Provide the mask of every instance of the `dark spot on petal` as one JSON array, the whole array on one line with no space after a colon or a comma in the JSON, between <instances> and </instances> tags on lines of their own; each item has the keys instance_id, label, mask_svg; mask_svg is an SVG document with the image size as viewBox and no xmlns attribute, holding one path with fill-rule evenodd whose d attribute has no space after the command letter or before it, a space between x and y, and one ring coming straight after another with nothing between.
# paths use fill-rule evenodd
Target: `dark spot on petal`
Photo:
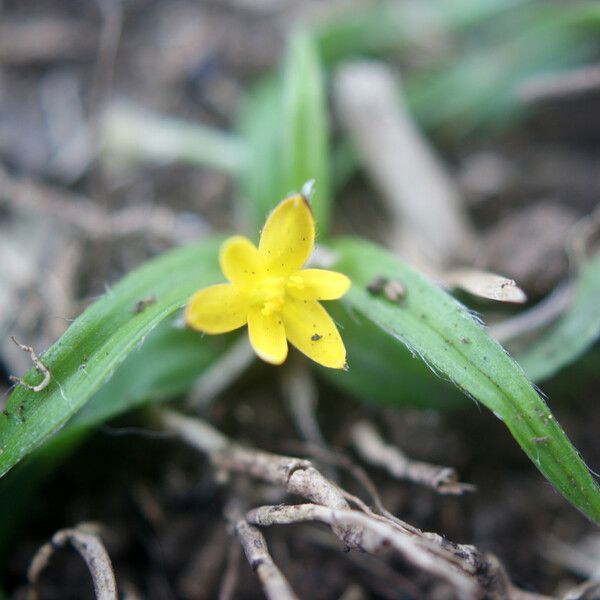
<instances>
[{"instance_id":1,"label":"dark spot on petal","mask_svg":"<svg viewBox=\"0 0 600 600\"><path fill-rule=\"evenodd\" d=\"M318 341L323 337L320 335L315 333L315 334L312 335L310 339L313 341Z\"/></svg>"}]
</instances>

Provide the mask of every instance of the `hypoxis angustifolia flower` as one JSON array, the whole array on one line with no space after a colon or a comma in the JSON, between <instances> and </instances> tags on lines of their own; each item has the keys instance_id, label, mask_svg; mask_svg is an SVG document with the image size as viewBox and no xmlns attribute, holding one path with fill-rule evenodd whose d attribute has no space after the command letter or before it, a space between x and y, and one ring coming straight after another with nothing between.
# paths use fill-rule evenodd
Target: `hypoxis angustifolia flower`
<instances>
[{"instance_id":1,"label":"hypoxis angustifolia flower","mask_svg":"<svg viewBox=\"0 0 600 600\"><path fill-rule=\"evenodd\" d=\"M345 367L345 349L339 333L333 321L319 301L338 299L346 293L352 282L342 273L319 269L302 269L312 252L315 236L315 222L307 200L301 195L293 195L280 202L269 215L261 235L258 248L245 237L235 236L226 240L221 247L219 257L221 269L229 283L218 284L198 291L192 296L185 310L185 321L191 327L208 334L218 334L228 332L248 324L250 343L259 357L272 364L280 364L285 361L288 351L287 340L314 361L328 367L341 368Z\"/></svg>"}]
</instances>

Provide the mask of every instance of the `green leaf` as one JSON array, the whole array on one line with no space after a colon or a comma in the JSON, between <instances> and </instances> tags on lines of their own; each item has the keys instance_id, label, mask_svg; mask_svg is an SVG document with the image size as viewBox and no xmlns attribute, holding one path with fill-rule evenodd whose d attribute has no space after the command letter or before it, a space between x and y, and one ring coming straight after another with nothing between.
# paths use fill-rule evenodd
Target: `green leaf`
<instances>
[{"instance_id":1,"label":"green leaf","mask_svg":"<svg viewBox=\"0 0 600 600\"><path fill-rule=\"evenodd\" d=\"M311 179L316 181L314 195L310 201L321 234L327 235L331 200L330 195L329 150L328 145L328 121L323 79L323 74L315 41L307 32L301 32L292 36L286 60L284 72L284 90L283 121L281 129L283 136L283 156L285 177L285 186L290 190L299 191L305 182Z\"/></svg>"},{"instance_id":2,"label":"green leaf","mask_svg":"<svg viewBox=\"0 0 600 600\"><path fill-rule=\"evenodd\" d=\"M461 127L465 129L506 123L522 115L526 108L518 99L515 90L519 82L540 73L557 70L583 62L588 44L577 32L567 28L557 29L552 32L527 30L515 34L495 45L477 49L469 48L459 56L454 57L445 64L438 64L428 72L421 72L407 82L406 91L411 106L417 119L426 127L437 127L445 125L451 128Z\"/></svg>"},{"instance_id":3,"label":"green leaf","mask_svg":"<svg viewBox=\"0 0 600 600\"><path fill-rule=\"evenodd\" d=\"M347 361L351 368L347 371L323 368L319 369L322 376L359 400L394 406L411 407L426 409L449 410L465 406L469 401L450 383L436 376L427 365L391 336L372 321L341 302L327 303L327 309L340 329L347 352Z\"/></svg>"},{"instance_id":4,"label":"green leaf","mask_svg":"<svg viewBox=\"0 0 600 600\"><path fill-rule=\"evenodd\" d=\"M189 390L197 379L227 350L236 334L230 334L218 336L203 336L194 331L176 326L172 317L159 324L150 334L141 347L132 352L111 378L75 416L66 424L66 429L94 426L122 414L150 403L172 398Z\"/></svg>"},{"instance_id":5,"label":"green leaf","mask_svg":"<svg viewBox=\"0 0 600 600\"><path fill-rule=\"evenodd\" d=\"M232 134L206 125L155 114L133 106L121 105L109 109L104 116L102 124L102 151L104 155L124 161L136 161L163 164L175 161L212 168L228 174L236 175L240 173L247 159L245 141Z\"/></svg>"},{"instance_id":6,"label":"green leaf","mask_svg":"<svg viewBox=\"0 0 600 600\"><path fill-rule=\"evenodd\" d=\"M237 127L248 146L248 160L245 168L240 177L241 198L246 218L248 232L253 238L265 221L266 215L289 190L285 190L279 125L282 120L281 89L280 82L276 79L270 78L259 83L246 95L239 115Z\"/></svg>"},{"instance_id":7,"label":"green leaf","mask_svg":"<svg viewBox=\"0 0 600 600\"><path fill-rule=\"evenodd\" d=\"M148 336L141 347L130 353L111 378L73 418L54 437L28 456L4 477L0 479L0 563L9 551L20 523L29 509L31 500L40 484L50 476L60 464L74 452L98 424L151 402L169 399L188 390L198 378L216 361L229 346L235 335L217 336L201 336L191 330L174 327L173 317L161 323Z\"/></svg>"},{"instance_id":8,"label":"green leaf","mask_svg":"<svg viewBox=\"0 0 600 600\"><path fill-rule=\"evenodd\" d=\"M0 417L0 476L66 423L111 377L123 360L141 344L149 333L166 318L178 312L196 289L223 280L216 261L220 239L213 238L197 245L176 249L149 262L130 274L83 313L66 332L41 358L52 374L51 383L38 394L18 385L9 398L6 409ZM42 377L32 369L24 378L29 384L37 384ZM155 300L138 313L135 309L136 302L151 297Z\"/></svg>"},{"instance_id":9,"label":"green leaf","mask_svg":"<svg viewBox=\"0 0 600 600\"><path fill-rule=\"evenodd\" d=\"M493 340L489 337L479 323L453 298L386 251L370 243L345 239L332 245L341 258L334 268L347 274L354 284L343 301L352 311L371 321L423 359L431 368L448 377L467 394L480 401L505 423L518 443L545 477L574 505L595 522L600 523L600 494L597 484L542 399L528 380L519 365ZM366 287L375 276L381 276L398 281L405 289L405 295L398 303L390 301L382 294L371 294Z\"/></svg>"},{"instance_id":10,"label":"green leaf","mask_svg":"<svg viewBox=\"0 0 600 600\"><path fill-rule=\"evenodd\" d=\"M358 5L350 5L350 9L333 12L330 19L321 20L317 25L317 38L322 56L327 65L352 57L379 56L385 54L396 53L415 43L418 51L421 40L433 37L447 37L459 34L487 23L496 21L506 13L522 5L524 0L446 0L415 3L400 3L393 0L381 2L371 2ZM445 51L452 49L444 46Z\"/></svg>"},{"instance_id":11,"label":"green leaf","mask_svg":"<svg viewBox=\"0 0 600 600\"><path fill-rule=\"evenodd\" d=\"M578 278L576 294L572 305L562 318L547 332L524 351L515 357L530 378L536 381L541 381L553 375L563 367L573 362L587 350L600 337L600 311L599 307L600 289L600 255L596 255L585 262L582 266Z\"/></svg>"},{"instance_id":12,"label":"green leaf","mask_svg":"<svg viewBox=\"0 0 600 600\"><path fill-rule=\"evenodd\" d=\"M300 191L306 181L312 179L316 181L315 192L311 202L321 234L326 235L331 202L327 107L325 97L323 76L315 43L307 33L300 33L292 37L285 60L282 75L279 79L268 79L260 83L246 96L238 122L238 127L248 147L246 168L241 178L241 193L249 223L249 228L254 232L263 225L267 214L280 200L290 193Z\"/></svg>"}]
</instances>

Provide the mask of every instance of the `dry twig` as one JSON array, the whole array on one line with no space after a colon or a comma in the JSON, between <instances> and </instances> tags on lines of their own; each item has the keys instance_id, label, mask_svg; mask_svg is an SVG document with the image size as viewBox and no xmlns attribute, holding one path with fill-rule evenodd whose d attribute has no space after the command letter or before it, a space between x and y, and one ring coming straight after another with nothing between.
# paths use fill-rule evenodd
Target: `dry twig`
<instances>
[{"instance_id":1,"label":"dry twig","mask_svg":"<svg viewBox=\"0 0 600 600\"><path fill-rule=\"evenodd\" d=\"M11 340L22 350L29 353L34 366L39 373L43 375L42 381L38 384L34 386L27 383L23 379L13 375L9 376L10 381L14 382L34 392L39 392L45 389L49 384L51 380L51 375L49 369L41 361L36 354L32 347L21 344L14 336L11 336Z\"/></svg>"},{"instance_id":2,"label":"dry twig","mask_svg":"<svg viewBox=\"0 0 600 600\"><path fill-rule=\"evenodd\" d=\"M556 100L566 99L591 93L596 93L600 88L600 65L594 64L580 67L557 73L547 73L530 77L519 83L516 89L516 94L521 101L527 104L532 104Z\"/></svg>"},{"instance_id":3,"label":"dry twig","mask_svg":"<svg viewBox=\"0 0 600 600\"><path fill-rule=\"evenodd\" d=\"M391 549L396 550L408 562L451 583L461 598L484 598L492 600L551 600L546 596L525 592L513 586L500 563L495 557L481 554L472 546L452 544L439 536L425 533L413 534L382 518L378 519L356 511L331 508L312 504L258 507L248 512L246 518L249 523L265 526L312 521L319 521L329 525L333 531L351 527L360 532L356 540L358 549L374 554L385 554Z\"/></svg>"},{"instance_id":4,"label":"dry twig","mask_svg":"<svg viewBox=\"0 0 600 600\"><path fill-rule=\"evenodd\" d=\"M500 563L492 556L483 555L472 546L453 544L436 534L424 532L390 515L377 515L361 501L329 481L306 460L272 454L243 446L229 439L205 422L183 416L171 411L160 411L159 418L164 427L177 434L192 446L207 454L214 466L228 472L242 473L282 487L289 493L309 499L313 504L269 506L253 509L245 516L248 523L260 525L282 524L315 520L327 523L346 548L377 554L393 549L409 563L443 579L452 585L460 596L466 598L486 597L496 600L533 600L545 597L523 592L513 587ZM247 529L248 525L242 518L229 516L230 521L236 523L236 534L242 533L251 540L256 533ZM364 512L351 509L345 497L357 502ZM263 549L264 540L258 539L259 550Z\"/></svg>"},{"instance_id":5,"label":"dry twig","mask_svg":"<svg viewBox=\"0 0 600 600\"><path fill-rule=\"evenodd\" d=\"M304 361L295 361L282 374L281 385L283 394L298 431L307 442L319 448L326 448L326 444L319 427L315 413L318 402L318 392L313 378Z\"/></svg>"},{"instance_id":6,"label":"dry twig","mask_svg":"<svg viewBox=\"0 0 600 600\"><path fill-rule=\"evenodd\" d=\"M260 530L248 523L238 510L230 510L228 516L233 530L244 550L246 557L252 568L257 574L266 596L270 600L295 600L297 597L287 581L270 556L265 539Z\"/></svg>"},{"instance_id":7,"label":"dry twig","mask_svg":"<svg viewBox=\"0 0 600 600\"><path fill-rule=\"evenodd\" d=\"M33 219L50 218L70 226L88 239L94 240L117 239L135 235L152 235L156 238L178 243L183 239L200 236L207 231L201 220L181 219L168 208L151 205L135 205L111 212L102 209L87 198L27 179L18 179L12 177L0 167L0 206L4 205L16 214Z\"/></svg>"},{"instance_id":8,"label":"dry twig","mask_svg":"<svg viewBox=\"0 0 600 600\"><path fill-rule=\"evenodd\" d=\"M28 572L28 578L30 585L29 600L36 600L37 596L35 586L41 573L45 569L56 550L65 546L70 543L84 560L91 575L97 600L117 600L117 587L111 562L107 552L98 535L98 527L91 524L82 523L74 528L60 530L53 535L50 541L42 546L37 552L32 560Z\"/></svg>"},{"instance_id":9,"label":"dry twig","mask_svg":"<svg viewBox=\"0 0 600 600\"><path fill-rule=\"evenodd\" d=\"M364 489L370 497L370 501L375 508L381 515L385 515L389 514L383 503L375 485L365 470L344 454L330 449L317 447L309 444L296 444L292 443L288 446L292 449L296 447L300 449L302 453L313 457L320 461L346 470Z\"/></svg>"},{"instance_id":10,"label":"dry twig","mask_svg":"<svg viewBox=\"0 0 600 600\"><path fill-rule=\"evenodd\" d=\"M262 526L269 526L277 524L288 524L306 521L320 521L330 526L333 531L351 528L361 533L355 538L352 548L373 554L385 554L391 549L395 550L408 562L428 572L436 575L450 582L466 597L475 598L477 586L472 576L474 569L470 568L470 573L464 573L458 570L449 552L428 543L425 538L420 539L383 520L379 520L359 512L346 509L334 509L313 504L265 506L250 510L246 516L248 522Z\"/></svg>"},{"instance_id":11,"label":"dry twig","mask_svg":"<svg viewBox=\"0 0 600 600\"><path fill-rule=\"evenodd\" d=\"M187 405L197 411L207 407L210 403L246 370L256 357L246 335L237 340L197 381L187 397Z\"/></svg>"},{"instance_id":12,"label":"dry twig","mask_svg":"<svg viewBox=\"0 0 600 600\"><path fill-rule=\"evenodd\" d=\"M234 596L235 590L239 575L239 570L241 551L240 545L237 541L233 540L228 553L226 566L219 591L219 600L231 600Z\"/></svg>"},{"instance_id":13,"label":"dry twig","mask_svg":"<svg viewBox=\"0 0 600 600\"><path fill-rule=\"evenodd\" d=\"M385 443L373 425L365 419L354 424L350 431L350 437L353 445L361 457L370 463L384 468L396 478L403 479L429 487L441 494L459 495L474 489L473 485L459 482L456 471L451 468L418 461L414 461L405 456L397 447Z\"/></svg>"},{"instance_id":14,"label":"dry twig","mask_svg":"<svg viewBox=\"0 0 600 600\"><path fill-rule=\"evenodd\" d=\"M392 240L393 245L421 263L442 265L459 255L464 255L474 237L453 184L429 145L418 130L400 94L398 83L394 75L380 63L349 63L336 73L334 84L334 102L342 122L363 158L366 167L387 204L396 222L397 239Z\"/></svg>"},{"instance_id":15,"label":"dry twig","mask_svg":"<svg viewBox=\"0 0 600 600\"><path fill-rule=\"evenodd\" d=\"M207 454L214 466L219 469L230 472L244 473L261 480L283 487L290 494L297 495L321 505L345 509L350 507L338 487L323 476L308 460L278 455L246 447L229 439L203 421L182 416L176 412L164 410L159 413L162 425L167 429L177 434L190 445ZM352 539L356 533L351 529L338 532L349 546L353 545Z\"/></svg>"}]
</instances>

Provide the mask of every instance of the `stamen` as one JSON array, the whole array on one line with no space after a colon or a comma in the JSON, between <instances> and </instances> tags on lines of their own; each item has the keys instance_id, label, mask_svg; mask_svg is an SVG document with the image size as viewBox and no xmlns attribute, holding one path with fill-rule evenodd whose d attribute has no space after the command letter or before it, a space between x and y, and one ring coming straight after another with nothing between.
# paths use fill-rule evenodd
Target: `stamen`
<instances>
[{"instance_id":1,"label":"stamen","mask_svg":"<svg viewBox=\"0 0 600 600\"><path fill-rule=\"evenodd\" d=\"M262 316L269 316L274 313L280 311L283 305L283 299L278 298L274 298L265 302L261 311Z\"/></svg>"},{"instance_id":2,"label":"stamen","mask_svg":"<svg viewBox=\"0 0 600 600\"><path fill-rule=\"evenodd\" d=\"M261 314L268 316L280 311L284 305L285 295L284 282L283 278L267 278L260 282L254 290L254 304L261 307Z\"/></svg>"},{"instance_id":3,"label":"stamen","mask_svg":"<svg viewBox=\"0 0 600 600\"><path fill-rule=\"evenodd\" d=\"M301 290L302 289L304 289L304 283L303 278L299 275L293 275L288 278L287 283L288 287Z\"/></svg>"}]
</instances>

